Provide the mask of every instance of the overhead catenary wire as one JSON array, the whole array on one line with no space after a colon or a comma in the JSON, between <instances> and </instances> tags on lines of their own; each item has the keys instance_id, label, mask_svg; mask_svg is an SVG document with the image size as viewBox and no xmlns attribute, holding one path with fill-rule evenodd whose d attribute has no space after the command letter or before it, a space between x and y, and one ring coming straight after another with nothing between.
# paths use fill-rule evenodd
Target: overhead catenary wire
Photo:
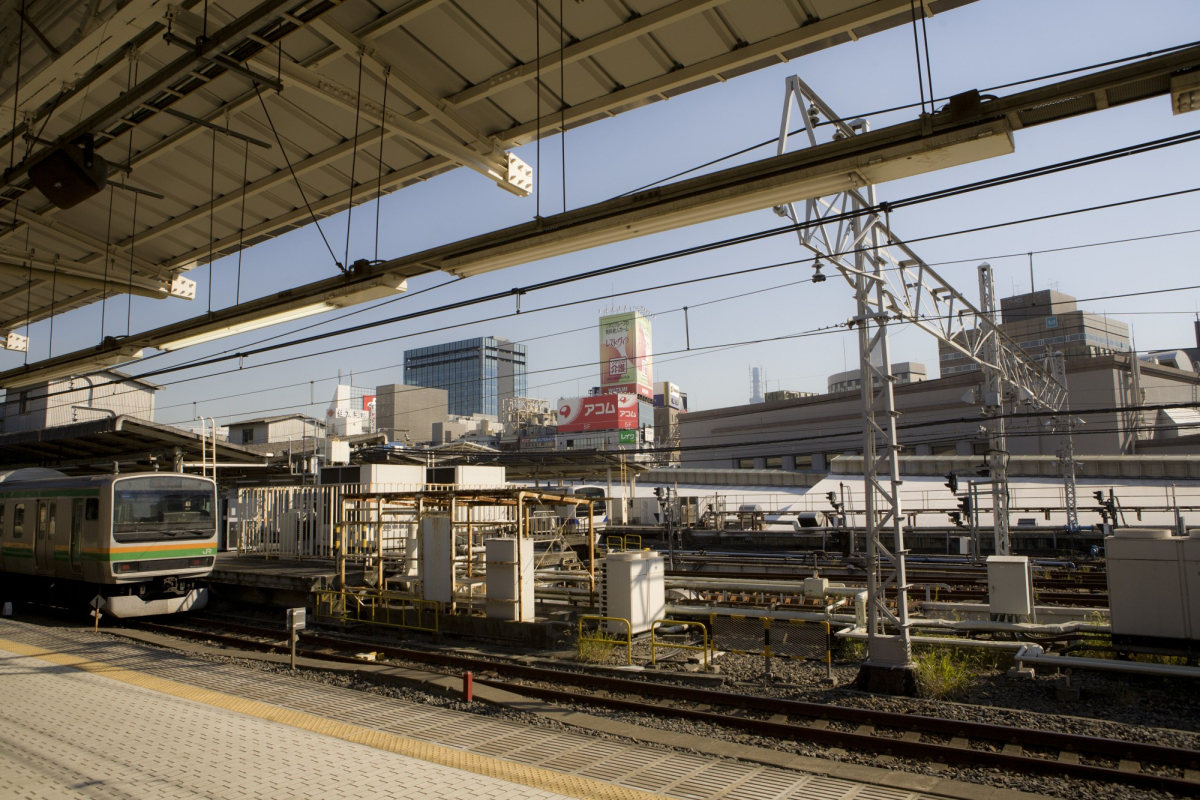
<instances>
[{"instance_id":1,"label":"overhead catenary wire","mask_svg":"<svg viewBox=\"0 0 1200 800\"><path fill-rule=\"evenodd\" d=\"M535 336L527 337L513 341L517 344L527 344L533 341L597 329L597 323L573 328ZM231 395L222 395L217 397L209 398L198 402L216 402L232 398L263 393L275 390L280 390L308 385L312 381L301 383L280 385ZM811 282L810 278L776 286L767 287L735 295L728 296L705 302L699 305L709 305L724 302L759 293L774 291L780 288L801 283ZM359 371L359 375L399 368L402 364L396 363ZM655 318L682 311L686 314L689 307L686 306L682 308L668 309L654 312L650 315ZM582 365L569 365L565 367L548 369L542 371L558 371L595 366L590 363ZM254 411L241 413L264 413L270 411L298 407L300 405L290 405L269 409L258 409ZM159 406L160 410L183 407L191 405L196 401L190 401L171 405ZM839 324L820 329L831 333L838 332L849 332ZM683 351L673 351L677 353L686 353L691 352L690 341ZM333 381L339 378L332 375L319 380L324 381ZM456 382L455 385L464 384L471 384L475 380ZM656 357L661 364L664 353L659 353ZM418 333L410 334L408 336L418 336L429 332L423 331ZM556 384L543 384L532 388L543 388L547 386ZM557 383L571 382L576 378L571 378ZM593 297L581 302L594 302ZM751 410L743 413L757 413L757 410ZM1073 396L1079 397L1080 392L1076 391ZM1190 312L1167 312L1170 313L1194 313ZM631 293L635 293L646 290L641 289ZM724 346L717 346L718 351ZM669 361L679 359L667 359ZM1200 289L1200 285L1195 288Z\"/></svg>"},{"instance_id":2,"label":"overhead catenary wire","mask_svg":"<svg viewBox=\"0 0 1200 800\"><path fill-rule=\"evenodd\" d=\"M925 202L970 191L989 188L1016 180L1024 180L1059 171L1087 166L1103 161L1191 141L1200 134L1194 132L1152 141L1136 145L1041 167L945 190L893 202L889 207L914 204L917 200ZM798 224L792 224L695 247L623 264L527 287L521 293L563 283L567 283L634 267L741 243L799 230L802 226ZM1131 203L1176 196L1200 191L1198 186L1197 188L1112 203L1021 220L976 227L963 232L976 232L1030 221L1054 218L1062 216L1124 205ZM274 346L269 349L303 343L320 338L325 338L410 318L405 316L326 333L318 336ZM510 296L510 291L417 313L422 315L487 301L503 296ZM231 358L241 359L249 355L243 351L229 356L184 364L169 368L164 371L177 371L194 366L200 366ZM826 223L844 218L848 219L858 215L877 212L880 207L862 209L822 220L809 225ZM946 234L909 240L909 244L937 238ZM153 375L165 372L161 370L145 374ZM130 281L132 281L132 248ZM136 199L135 195L135 217L136 213ZM260 104L262 99L259 92Z\"/></svg>"},{"instance_id":3,"label":"overhead catenary wire","mask_svg":"<svg viewBox=\"0 0 1200 800\"><path fill-rule=\"evenodd\" d=\"M1200 44L1198 40L1179 45L1088 65L997 85L980 90L981 95L1031 83L1043 81L1153 57L1189 48ZM778 137L772 137L672 174L622 193L615 197L624 197L650 189L661 184L768 146L779 143ZM853 114L817 123L817 127L839 124L851 119L866 118L922 107L924 103L909 103L881 109ZM803 127L786 133L789 137L805 132ZM949 97L937 98L936 102L947 102Z\"/></svg>"},{"instance_id":4,"label":"overhead catenary wire","mask_svg":"<svg viewBox=\"0 0 1200 800\"><path fill-rule=\"evenodd\" d=\"M737 342L718 344L694 348L696 355L703 355L716 350L730 349L768 342L781 341L799 338L805 338L813 336L847 332L843 324L825 326L796 334ZM574 364L531 371L526 374L538 374L584 368L594 368L602 366L602 362L583 362L585 363ZM690 346L683 350L667 351L659 354L655 357L660 364L663 360L662 356L675 355L679 358L690 357L694 350ZM297 407L303 404L295 404L286 406L267 409L261 409L251 412L242 413L263 413ZM268 366L292 361L298 358L306 358L307 356L282 359L257 366ZM400 364L396 364L365 371L370 372L399 368ZM672 309L667 311L658 312L652 316L661 316L665 314L678 312L683 309ZM187 378L175 381L176 384L212 376L200 376L196 378ZM568 333L594 328L595 324L584 328L563 332ZM577 302L594 302L604 298L600 297ZM725 301L723 298L707 302L711 304ZM409 334L398 338L405 338L421 334ZM476 381L472 380L457 382L468 384ZM925 320L936 319L932 317L924 317ZM1200 285L1188 288L1200 289ZM521 342L533 341L531 339L526 339ZM1082 301L1086 301L1090 298L1083 298ZM227 372L233 372L239 370L230 370ZM395 339L380 341L383 341L394 341ZM573 379L559 382L568 382ZM446 326L448 328L457 326ZM753 294L758 292L749 292ZM567 305L578 304L572 303Z\"/></svg>"},{"instance_id":5,"label":"overhead catenary wire","mask_svg":"<svg viewBox=\"0 0 1200 800\"><path fill-rule=\"evenodd\" d=\"M808 227L851 219L881 211L878 205L827 217L812 223L795 223L755 232L581 273L532 284L515 290L523 294L664 261L790 233ZM512 296L513 290L507 290L412 313L366 323L253 350L224 355L143 374L154 375L246 356L290 346L298 345L442 312L462 308ZM1032 221L1039 221L1123 206L1134 203L1180 196L1200 191L1200 187L1040 215L1035 217L974 227L954 234L941 234L906 240L911 244L963 233L991 230ZM927 202L998 185L997 181L1010 182L1003 177L990 181L975 182L962 190L945 190L953 194L931 193L920 196L919 202ZM907 207L918 203L909 198L891 203L891 207ZM1021 180L1037 177L1044 173L1029 170L1019 173ZM1180 144L1200 138L1200 133L1196 133L1171 144ZM1153 142L1154 149L1172 145ZM1112 152L1097 156L1120 158ZM1056 164L1046 168L1058 171ZM1128 153L1131 149L1125 148L1118 152ZM1088 161L1077 166L1089 165L1094 162Z\"/></svg>"},{"instance_id":6,"label":"overhead catenary wire","mask_svg":"<svg viewBox=\"0 0 1200 800\"><path fill-rule=\"evenodd\" d=\"M599 298L588 298L525 311L526 314L535 313L587 303L602 299L660 289L669 288L723 278L743 275L755 272L764 271L815 260L813 257L808 257L707 276L676 281L652 287L644 287L617 293L607 293ZM284 363L299 359L315 357L341 351L352 348L368 346L450 329L499 320L515 316L513 313L503 313L486 318L473 320L423 331L406 334L365 343L360 343L302 355L245 367L240 364L236 370L230 370L204 375L191 377L174 383L180 383L214 377L232 372ZM208 365L230 359L222 357L201 361L194 361L157 371L145 372L133 377L138 378L150 377ZM907 244L912 244L960 235L977 231L979 228L964 229L907 240ZM430 309L390 320L379 321L383 324L436 313L439 309ZM1001 227L1044 219L1046 215L1000 223L984 228ZM305 343L320 337L310 337L306 339L281 343L271 349ZM1191 290L1200 286L1186 286L1159 290L1148 290L1160 293ZM1162 195L1155 195L1150 197L1121 202L1116 205L1134 202L1140 202L1148 200L1159 199ZM1079 209L1074 212L1057 212L1060 213L1077 213L1098 208L1109 208L1114 204L1106 204L1088 209ZM232 354L231 358L241 359L251 354L248 350ZM501 292L487 299L498 299L510 296L511 292ZM429 291L448 284L441 284L421 291ZM65 392L61 390L44 395L49 396ZM589 277L594 273L584 273L581 277ZM783 231L793 230L791 226L786 226ZM451 304L456 307L471 303ZM607 275L607 268L602 268L601 272ZM336 331L327 335L337 335L340 333ZM865 252L872 248L860 248ZM1186 191L1200 191L1199 188ZM1112 299L1112 296L1107 296L1103 299ZM374 323L367 327L376 327ZM1086 298L1079 302L1087 302Z\"/></svg>"}]
</instances>

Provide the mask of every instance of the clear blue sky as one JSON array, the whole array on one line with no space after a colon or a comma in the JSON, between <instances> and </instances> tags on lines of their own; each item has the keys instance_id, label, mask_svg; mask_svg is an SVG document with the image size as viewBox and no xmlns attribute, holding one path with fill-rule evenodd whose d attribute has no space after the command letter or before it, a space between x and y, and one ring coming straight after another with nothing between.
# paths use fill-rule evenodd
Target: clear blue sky
<instances>
[{"instance_id":1,"label":"clear blue sky","mask_svg":"<svg viewBox=\"0 0 1200 800\"><path fill-rule=\"evenodd\" d=\"M754 73L567 133L567 203L572 207L597 202L776 134L787 75L798 74L844 116L917 101L912 29L904 27ZM597 360L597 329L592 327L606 301L428 334L421 331L513 310L506 301L368 331L274 354L244 364L393 336L417 335L328 355L169 386L158 398L158 421L185 424L196 410L220 420L295 410L322 415L340 369L364 387L400 381L403 349L486 334L529 342L530 394L554 400L595 386L598 367L559 369ZM1192 0L1153 0L1133 5L1112 0L981 0L928 21L934 88L940 97L1171 46L1200 38L1200 5ZM891 218L897 233L908 238L1200 185L1200 144L1191 144L903 210ZM616 305L637 304L656 314L689 305L693 347L776 336L843 322L854 312L849 287L838 277L701 307L707 301L810 277L811 267L802 266L615 299ZM995 256L1200 227L1200 196L1191 196L931 242L917 249L927 262L988 258L995 268L1000 296L1029 289L1028 260ZM1016 133L1016 154L879 186L879 199L893 199L1200 128L1200 113L1172 117L1167 98L1161 98ZM838 335L656 359L654 378L680 384L694 410L743 403L749 395L748 366L762 365L771 387L823 392L827 375L855 365L852 338ZM534 198L517 199L471 171L459 170L383 199L380 255L385 259L529 220L535 213ZM1035 256L1036 288L1055 288L1081 298L1198 283L1196 235ZM350 318L365 321L775 226L779 218L764 211L485 275ZM528 295L522 310L801 256L793 238L778 237ZM330 276L336 271L311 225L243 254L243 298ZM1080 303L1082 307L1121 319L1133 328L1139 350L1193 345L1192 315L1200 305L1200 291ZM99 314L98 307L65 314L56 321L55 352L93 343ZM208 344L129 368L132 373L213 353L324 319L315 318ZM560 141L555 137L542 142L542 213L561 210ZM200 306L133 298L134 330L195 314ZM893 328L893 358L936 364L936 342L920 330ZM654 320L654 350L661 354L685 346L682 313L660 313ZM375 206L370 203L355 210L350 259L373 255ZM216 305L231 304L234 257L217 263ZM969 297L976 295L975 261L943 270ZM345 213L321 223L339 254L345 241ZM34 325L32 358L44 356L48 323ZM870 119L874 128L916 116L909 111ZM447 280L435 274L410 280L410 292ZM207 267L190 273L206 297ZM531 144L517 153L532 164L537 160ZM766 147L740 160L769 156ZM317 404L308 407L311 380Z\"/></svg>"}]
</instances>

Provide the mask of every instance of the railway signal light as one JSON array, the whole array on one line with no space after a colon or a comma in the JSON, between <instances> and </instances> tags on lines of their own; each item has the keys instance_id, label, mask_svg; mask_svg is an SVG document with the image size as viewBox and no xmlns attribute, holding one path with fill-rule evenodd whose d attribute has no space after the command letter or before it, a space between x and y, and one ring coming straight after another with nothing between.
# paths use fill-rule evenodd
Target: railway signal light
<instances>
[{"instance_id":1,"label":"railway signal light","mask_svg":"<svg viewBox=\"0 0 1200 800\"><path fill-rule=\"evenodd\" d=\"M1098 504L1103 505L1105 504L1104 492L1100 490L1096 490L1093 494Z\"/></svg>"},{"instance_id":2,"label":"railway signal light","mask_svg":"<svg viewBox=\"0 0 1200 800\"><path fill-rule=\"evenodd\" d=\"M945 485L950 489L953 494L957 494L958 488L958 478L955 472L951 472L946 475L946 481Z\"/></svg>"},{"instance_id":3,"label":"railway signal light","mask_svg":"<svg viewBox=\"0 0 1200 800\"><path fill-rule=\"evenodd\" d=\"M963 515L968 518L971 516L973 508L972 498L968 495L963 497L959 501L959 507Z\"/></svg>"},{"instance_id":4,"label":"railway signal light","mask_svg":"<svg viewBox=\"0 0 1200 800\"><path fill-rule=\"evenodd\" d=\"M948 512L948 517L955 527L963 527L962 516L961 512L956 511Z\"/></svg>"}]
</instances>

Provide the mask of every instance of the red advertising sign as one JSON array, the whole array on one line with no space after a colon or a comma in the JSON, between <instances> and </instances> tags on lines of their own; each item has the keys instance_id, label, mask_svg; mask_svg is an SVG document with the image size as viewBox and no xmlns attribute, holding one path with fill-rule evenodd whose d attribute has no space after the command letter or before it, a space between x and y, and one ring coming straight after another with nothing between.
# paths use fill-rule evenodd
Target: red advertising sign
<instances>
[{"instance_id":1,"label":"red advertising sign","mask_svg":"<svg viewBox=\"0 0 1200 800\"><path fill-rule=\"evenodd\" d=\"M363 410L369 412L370 415L374 415L376 407L376 395L370 394L372 395L364 395L362 400L363 404Z\"/></svg>"},{"instance_id":2,"label":"red advertising sign","mask_svg":"<svg viewBox=\"0 0 1200 800\"><path fill-rule=\"evenodd\" d=\"M558 431L561 433L626 429L637 429L639 425L639 412L637 396L633 394L622 393L560 399L558 403Z\"/></svg>"}]
</instances>

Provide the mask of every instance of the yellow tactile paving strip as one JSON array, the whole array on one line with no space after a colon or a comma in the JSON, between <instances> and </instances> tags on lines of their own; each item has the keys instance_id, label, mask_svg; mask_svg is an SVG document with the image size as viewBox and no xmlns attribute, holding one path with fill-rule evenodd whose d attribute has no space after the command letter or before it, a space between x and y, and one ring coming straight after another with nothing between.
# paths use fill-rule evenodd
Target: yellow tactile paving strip
<instances>
[{"instance_id":1,"label":"yellow tactile paving strip","mask_svg":"<svg viewBox=\"0 0 1200 800\"><path fill-rule=\"evenodd\" d=\"M578 798L595 798L599 800L646 800L663 796L643 791L478 754L350 724L253 700L241 698L50 650L0 638L0 649L106 677L127 684L265 720L496 779Z\"/></svg>"}]
</instances>

